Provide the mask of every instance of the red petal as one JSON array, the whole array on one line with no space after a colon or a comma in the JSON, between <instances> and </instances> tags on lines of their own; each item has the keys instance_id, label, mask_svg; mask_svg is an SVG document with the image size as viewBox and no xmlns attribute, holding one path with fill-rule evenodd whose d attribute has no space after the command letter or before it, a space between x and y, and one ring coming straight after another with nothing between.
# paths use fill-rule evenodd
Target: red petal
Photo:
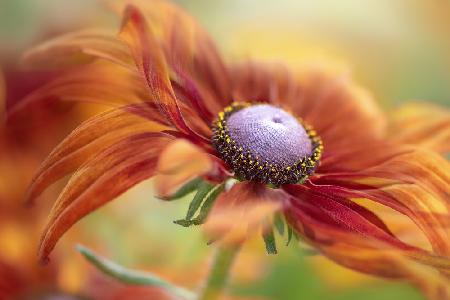
<instances>
[{"instance_id":1,"label":"red petal","mask_svg":"<svg viewBox=\"0 0 450 300\"><path fill-rule=\"evenodd\" d=\"M327 194L320 191L320 189L312 186L308 187L300 185L289 185L284 189L292 195L296 197L290 201L292 206L288 208L289 214L308 215L308 218L312 218L318 222L322 223L351 234L378 240L396 247L407 250L413 248L403 243L393 236L385 224L374 214L363 207L340 196ZM333 237L330 237L330 241L333 241Z\"/></svg>"},{"instance_id":2,"label":"red petal","mask_svg":"<svg viewBox=\"0 0 450 300\"><path fill-rule=\"evenodd\" d=\"M343 206L347 209L351 210L365 218L366 220L379 228L389 235L394 236L390 230L387 226L375 213L343 196L343 194L335 193L333 189L327 186L317 186L307 181L306 185L310 190L308 191L312 194L323 195L331 200L332 200ZM306 191L299 185L286 185L282 188L295 195L304 193Z\"/></svg>"},{"instance_id":3,"label":"red petal","mask_svg":"<svg viewBox=\"0 0 450 300\"><path fill-rule=\"evenodd\" d=\"M179 77L188 77L191 81L189 89L195 88L203 100L202 106L208 108L215 114L232 101L231 92L230 75L219 53L212 40L209 36L194 19L180 8L172 3L164 1L155 1L150 3L145 1L130 1L141 10L149 25L157 35L158 41L162 47L169 68L174 76L170 78L179 84L183 84L184 80L178 81ZM118 11L121 13L124 8L119 5Z\"/></svg>"},{"instance_id":4,"label":"red petal","mask_svg":"<svg viewBox=\"0 0 450 300\"><path fill-rule=\"evenodd\" d=\"M414 222L427 237L434 250L441 255L450 255L450 236L444 216L450 217L450 178L449 173L450 165L445 159L433 152L418 148L408 148L409 150L394 156L383 163L355 172L341 173L322 175L311 178L312 182L333 193L347 197L359 198L366 198L390 207L407 216Z\"/></svg>"},{"instance_id":5,"label":"red petal","mask_svg":"<svg viewBox=\"0 0 450 300\"><path fill-rule=\"evenodd\" d=\"M193 131L186 123L182 115L169 79L168 68L162 50L160 49L156 39L146 22L145 18L136 7L129 5L126 10L120 35L127 43L131 50L137 66L144 76L153 99L161 108L172 122L174 126L183 132L187 133L200 140L208 144L210 140Z\"/></svg>"},{"instance_id":6,"label":"red petal","mask_svg":"<svg viewBox=\"0 0 450 300\"><path fill-rule=\"evenodd\" d=\"M291 201L291 206L286 207L286 215L289 223L311 243L331 259L350 268L375 275L387 277L402 277L410 278L409 270L404 263L408 261L412 264L418 264L425 268L434 268L446 272L450 272L450 259L436 255L432 253L409 245L394 237L367 218L367 214L355 209L351 206L343 205L346 201L336 201L340 196L321 193L320 188L299 186L294 191L291 186L290 191L295 197ZM418 278L421 274L414 274ZM398 266L393 269L393 265Z\"/></svg>"}]
</instances>

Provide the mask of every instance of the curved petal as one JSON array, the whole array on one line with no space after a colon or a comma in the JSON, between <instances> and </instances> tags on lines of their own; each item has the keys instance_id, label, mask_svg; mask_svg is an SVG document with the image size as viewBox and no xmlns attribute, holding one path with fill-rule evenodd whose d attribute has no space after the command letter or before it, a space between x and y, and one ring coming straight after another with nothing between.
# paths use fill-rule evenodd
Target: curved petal
<instances>
[{"instance_id":1,"label":"curved petal","mask_svg":"<svg viewBox=\"0 0 450 300\"><path fill-rule=\"evenodd\" d=\"M313 66L306 66L302 69L291 72L282 65L270 64L248 61L233 67L232 75L234 79L233 94L238 100L245 101L268 102L280 105L313 126L324 142L324 154L345 150L348 148L363 145L367 142L376 140L384 136L387 123L386 119L370 94L354 82L347 73L337 73Z\"/></svg>"},{"instance_id":2,"label":"curved petal","mask_svg":"<svg viewBox=\"0 0 450 300\"><path fill-rule=\"evenodd\" d=\"M77 128L57 146L42 164L31 182L28 193L27 201L31 203L50 185L64 176L73 172L80 166L98 153L110 147L119 141L129 136L145 132L156 132L166 130L168 127L158 123L154 120L150 121L126 111L132 107L124 107L117 109L113 109L92 118L83 123ZM142 113L143 108L140 109Z\"/></svg>"},{"instance_id":3,"label":"curved petal","mask_svg":"<svg viewBox=\"0 0 450 300\"><path fill-rule=\"evenodd\" d=\"M190 76L186 76L185 71L178 68L177 77L172 69L169 75L164 55L167 47L160 44L145 23L146 19L137 10L130 6L126 13L123 29L120 35L120 39L109 33L97 30L84 30L62 36L34 48L25 55L23 62L25 66L37 69L44 68L66 68L74 65L81 71L67 70L69 74L31 96L34 100L52 97L58 99L82 101L91 101L111 104L127 102L150 101L160 105L168 118L181 130L197 139L207 141L202 137L211 135L209 128L210 121L213 116L204 104L201 88L197 87ZM98 65L98 59L106 60L110 64L106 64L111 70L103 73L95 67L89 67L93 62ZM139 53L139 43L152 44L151 50L144 46L145 51ZM177 105L176 95L182 102L187 99L182 105ZM171 81L177 87L174 92L170 86ZM182 53L187 53L190 49L180 49ZM124 91L128 91L128 97L122 97ZM199 124L199 120L207 119L206 123ZM134 21L127 17L134 13ZM94 94L100 95L99 99L92 98ZM121 91L121 87L127 88ZM119 66L125 69L120 70ZM187 119L186 123L183 117Z\"/></svg>"},{"instance_id":4,"label":"curved petal","mask_svg":"<svg viewBox=\"0 0 450 300\"><path fill-rule=\"evenodd\" d=\"M22 65L27 68L42 70L61 68L66 68L75 65L92 62L95 58L101 58L123 66L130 69L135 69L131 55L126 45L111 32L107 32L99 30L82 30L60 36L43 43L33 48L24 54L22 61Z\"/></svg>"},{"instance_id":5,"label":"curved petal","mask_svg":"<svg viewBox=\"0 0 450 300\"><path fill-rule=\"evenodd\" d=\"M209 155L196 146L185 140L181 139L177 139L168 145L162 152L159 158L157 166L157 175L154 182L157 195L162 198L168 198L183 184L197 177L204 175L213 170L214 165Z\"/></svg>"},{"instance_id":6,"label":"curved petal","mask_svg":"<svg viewBox=\"0 0 450 300\"><path fill-rule=\"evenodd\" d=\"M132 72L119 66L110 63L100 62L97 62L86 65L78 66L64 71L55 78L39 88L24 96L19 103L10 109L8 113L8 118L13 118L15 114L25 112L36 107L41 107L51 102L64 101L71 101L104 104L110 106L114 106L142 102L148 98L143 81Z\"/></svg>"},{"instance_id":7,"label":"curved petal","mask_svg":"<svg viewBox=\"0 0 450 300\"><path fill-rule=\"evenodd\" d=\"M235 101L248 102L268 102L283 106L291 101L297 96L297 91L298 87L295 81L295 76L282 64L266 64L256 61L248 60L233 66L232 64L231 69L233 89L233 98ZM290 107L285 108L290 110Z\"/></svg>"},{"instance_id":8,"label":"curved petal","mask_svg":"<svg viewBox=\"0 0 450 300\"><path fill-rule=\"evenodd\" d=\"M395 247L406 250L411 250L414 248L403 243L394 236L380 218L370 211L363 207L343 197L331 194L324 193L318 188L314 186L294 185L288 185L283 189L295 197L291 200L287 210L289 215L298 213L300 215L306 214L310 218L337 229L350 234L359 235L363 238L371 238ZM329 236L330 243L334 242L334 237Z\"/></svg>"},{"instance_id":9,"label":"curved petal","mask_svg":"<svg viewBox=\"0 0 450 300\"><path fill-rule=\"evenodd\" d=\"M72 177L53 206L49 219L41 239L39 250L39 258L45 262L48 256L61 236L74 224L83 217L115 198L140 182L153 176L161 150L170 139L162 133L144 133L127 137L84 163Z\"/></svg>"},{"instance_id":10,"label":"curved petal","mask_svg":"<svg viewBox=\"0 0 450 300\"><path fill-rule=\"evenodd\" d=\"M450 110L446 108L426 103L410 103L402 106L392 112L392 119L391 138L402 143L414 144L424 146L444 154L450 151Z\"/></svg>"},{"instance_id":11,"label":"curved petal","mask_svg":"<svg viewBox=\"0 0 450 300\"><path fill-rule=\"evenodd\" d=\"M211 110L213 115L219 112L225 106L232 101L231 92L230 75L213 41L197 22L182 9L167 1L154 1L150 2L139 0L126 0L121 4L117 5L117 10L120 14L126 4L133 4L142 11L163 49L168 66L171 71L171 80L180 85L186 90L193 92L202 98L200 104L205 112ZM186 78L190 78L190 82L186 82Z\"/></svg>"},{"instance_id":12,"label":"curved petal","mask_svg":"<svg viewBox=\"0 0 450 300\"><path fill-rule=\"evenodd\" d=\"M292 109L307 122L311 124L319 134L324 141L325 152L364 144L368 140L376 139L383 136L386 125L386 119L370 94L352 81L348 74L335 74L319 69L303 70L299 76L299 93L296 99L290 103Z\"/></svg>"},{"instance_id":13,"label":"curved petal","mask_svg":"<svg viewBox=\"0 0 450 300\"><path fill-rule=\"evenodd\" d=\"M161 109L176 128L182 132L190 135L194 138L209 144L209 139L202 135L200 135L189 127L182 116L180 108L170 82L167 64L165 60L164 55L158 44L158 42L148 25L146 20L139 9L134 6L129 5L126 9L121 31L120 36L129 46L134 58L136 64L139 70L142 74L146 82L152 99Z\"/></svg>"},{"instance_id":14,"label":"curved petal","mask_svg":"<svg viewBox=\"0 0 450 300\"><path fill-rule=\"evenodd\" d=\"M153 120L157 119L161 123L169 123L164 116L158 109L155 102L148 93L145 83L141 77L134 72L113 64L97 61L97 62L72 68L65 71L56 78L22 98L19 103L13 107L8 111L8 116L9 120L16 119L30 110L41 108L51 103L61 101L94 103L103 104L109 106L118 106L131 103L127 109L131 112L148 118L150 109L152 111L150 119ZM192 128L206 136L210 135L210 128L200 121L195 111L183 104L180 108Z\"/></svg>"},{"instance_id":15,"label":"curved petal","mask_svg":"<svg viewBox=\"0 0 450 300\"><path fill-rule=\"evenodd\" d=\"M448 171L450 167L449 162L434 152L421 148L406 148L407 150L392 157L381 163L358 171L319 175L310 179L312 182L331 193L347 197L360 198L366 198L392 208L410 218L425 235L436 253L440 255L450 255L450 233L447 226L450 215L450 176Z\"/></svg>"},{"instance_id":16,"label":"curved petal","mask_svg":"<svg viewBox=\"0 0 450 300\"><path fill-rule=\"evenodd\" d=\"M387 277L409 277L403 268L392 268L392 264L399 261L393 257L398 256L406 260L414 261L429 267L435 268L443 272L450 272L450 259L435 254L408 244L404 243L384 229L380 219L374 218L374 214L367 214L367 209L355 208L355 202L348 206L349 200L336 194L324 193L320 187L288 186L287 191L294 196L286 210L286 216L291 225L298 231L311 243L332 259L348 267L364 272Z\"/></svg>"},{"instance_id":17,"label":"curved petal","mask_svg":"<svg viewBox=\"0 0 450 300\"><path fill-rule=\"evenodd\" d=\"M390 141L382 140L375 140L368 140L361 144L356 144L350 147L343 147L340 149L334 149L331 151L325 151L322 157L316 173L321 174L345 172L355 172L375 166L387 161L396 156L404 154L412 151L411 149Z\"/></svg>"},{"instance_id":18,"label":"curved petal","mask_svg":"<svg viewBox=\"0 0 450 300\"><path fill-rule=\"evenodd\" d=\"M235 184L231 189L220 194L213 206L204 225L204 229L208 237L213 240L218 240L222 243L229 244L235 244L240 243L256 233L261 233L268 229L273 220L273 216L276 212L281 210L286 201L283 191L268 189L265 185L252 182L241 182Z\"/></svg>"}]
</instances>

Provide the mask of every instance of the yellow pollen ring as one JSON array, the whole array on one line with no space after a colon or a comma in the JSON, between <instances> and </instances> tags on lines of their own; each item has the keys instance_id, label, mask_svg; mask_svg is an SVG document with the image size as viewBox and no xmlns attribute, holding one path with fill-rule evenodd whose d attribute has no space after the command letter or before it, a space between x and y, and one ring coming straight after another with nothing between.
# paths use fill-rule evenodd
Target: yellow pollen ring
<instances>
[{"instance_id":1,"label":"yellow pollen ring","mask_svg":"<svg viewBox=\"0 0 450 300\"><path fill-rule=\"evenodd\" d=\"M229 164L235 173L235 176L244 180L252 180L272 185L276 187L288 183L301 183L314 172L319 164L323 151L323 145L322 141L315 130L301 119L297 118L298 122L302 125L311 141L313 148L312 152L310 156L300 158L296 163L289 165L280 165L271 163L267 161L261 161L259 157L254 155L247 150L239 146L229 134L226 122L227 118L232 114L244 108L251 106L252 104L240 102L234 102L218 114L218 118L213 127L213 132L212 143L224 161Z\"/></svg>"}]
</instances>

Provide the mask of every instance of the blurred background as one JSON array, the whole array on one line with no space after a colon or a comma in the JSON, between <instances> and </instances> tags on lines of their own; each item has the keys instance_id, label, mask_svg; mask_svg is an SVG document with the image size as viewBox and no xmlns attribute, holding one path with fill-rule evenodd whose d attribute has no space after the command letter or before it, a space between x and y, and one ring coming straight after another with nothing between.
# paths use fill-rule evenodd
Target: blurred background
<instances>
[{"instance_id":1,"label":"blurred background","mask_svg":"<svg viewBox=\"0 0 450 300\"><path fill-rule=\"evenodd\" d=\"M419 100L450 106L450 0L343 0L338 2L329 0L280 0L276 1L254 0L178 0L211 34L228 60L251 57L285 62L293 67L312 61L350 70L358 82L367 87L385 108L391 108L408 101ZM198 229L183 228L169 222L180 218L186 210L187 201L168 203L152 199L152 182L145 182L83 220L63 238L49 266L38 266L35 257L38 238L50 205L55 198L57 190L48 192L40 205L24 212L20 202L24 195L27 184L40 162L57 142L78 123L93 112L83 107L67 113L63 107L55 111L62 120L54 120L59 130L52 130L52 138L42 139L35 135L27 139L27 127L21 131L22 141L11 141L6 133L0 149L0 272L11 275L13 269L18 275L9 281L0 277L0 300L4 287L21 291L3 295L7 299L48 299L46 295L72 295L73 299L98 295L100 275L90 268L74 250L75 243L82 243L126 266L150 270L192 288L205 275L211 252ZM412 300L424 298L414 288L404 283L384 281L345 270L321 257L305 256L296 246L282 247L280 242L280 255L267 257L260 240L248 242L235 267L231 286L233 294L243 296L249 295L281 300L354 299ZM117 28L119 20L105 8L101 1L89 0L0 0L0 65L4 71L6 83L14 81L19 90L37 82L21 78L13 80L17 62L24 50L47 38L75 29L93 27ZM13 106L13 97L7 97L6 107ZM40 124L29 124L28 129L38 127ZM30 271L37 275L29 279Z\"/></svg>"}]
</instances>

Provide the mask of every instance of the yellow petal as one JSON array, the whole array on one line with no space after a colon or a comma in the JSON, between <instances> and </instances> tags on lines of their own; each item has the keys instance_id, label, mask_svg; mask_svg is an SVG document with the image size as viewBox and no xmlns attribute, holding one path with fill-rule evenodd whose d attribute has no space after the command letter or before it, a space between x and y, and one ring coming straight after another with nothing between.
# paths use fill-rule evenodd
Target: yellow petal
<instances>
[{"instance_id":1,"label":"yellow petal","mask_svg":"<svg viewBox=\"0 0 450 300\"><path fill-rule=\"evenodd\" d=\"M450 152L450 111L448 108L430 104L417 102L404 105L392 112L392 122L391 135L392 139L405 143L420 145L442 153Z\"/></svg>"}]
</instances>

